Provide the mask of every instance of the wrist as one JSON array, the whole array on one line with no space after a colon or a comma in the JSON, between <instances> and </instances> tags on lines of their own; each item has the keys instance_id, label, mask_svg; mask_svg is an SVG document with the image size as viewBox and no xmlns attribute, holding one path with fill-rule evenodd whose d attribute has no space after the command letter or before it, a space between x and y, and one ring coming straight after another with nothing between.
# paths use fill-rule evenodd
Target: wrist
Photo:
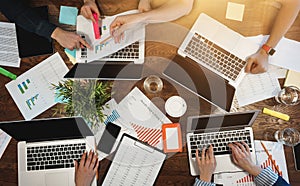
<instances>
[{"instance_id":1,"label":"wrist","mask_svg":"<svg viewBox=\"0 0 300 186\"><path fill-rule=\"evenodd\" d=\"M271 56L276 52L275 49L274 49L269 45L266 43L262 45L261 48L261 49L265 51L266 54Z\"/></svg>"},{"instance_id":2,"label":"wrist","mask_svg":"<svg viewBox=\"0 0 300 186\"><path fill-rule=\"evenodd\" d=\"M206 182L211 182L211 175L205 175L201 174L203 175L200 174L199 179Z\"/></svg>"},{"instance_id":3,"label":"wrist","mask_svg":"<svg viewBox=\"0 0 300 186\"><path fill-rule=\"evenodd\" d=\"M248 173L256 177L257 176L260 174L263 169L256 165L254 165L250 167L249 170L246 170Z\"/></svg>"},{"instance_id":4,"label":"wrist","mask_svg":"<svg viewBox=\"0 0 300 186\"><path fill-rule=\"evenodd\" d=\"M61 31L59 27L56 27L52 33L51 36L51 38L56 40L56 39L58 36L60 32Z\"/></svg>"}]
</instances>

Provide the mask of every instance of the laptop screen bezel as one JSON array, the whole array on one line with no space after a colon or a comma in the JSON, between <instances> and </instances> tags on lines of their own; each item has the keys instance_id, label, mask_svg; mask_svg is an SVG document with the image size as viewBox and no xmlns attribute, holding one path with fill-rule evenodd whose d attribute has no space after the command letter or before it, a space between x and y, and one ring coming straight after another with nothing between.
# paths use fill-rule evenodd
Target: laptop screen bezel
<instances>
[{"instance_id":1,"label":"laptop screen bezel","mask_svg":"<svg viewBox=\"0 0 300 186\"><path fill-rule=\"evenodd\" d=\"M202 132L206 130L221 130L234 128L238 128L251 127L260 112L260 110L256 110L252 111L240 112L221 114L204 115L200 116L191 116L187 118L187 132ZM225 116L223 117L234 115L240 115L242 114L252 114L252 116L250 120L249 120L247 124L242 123L240 124L241 125L237 124L231 126L216 128L211 128L203 129L205 128L197 129L193 130L193 122L194 120L210 118L215 117Z\"/></svg>"}]
</instances>

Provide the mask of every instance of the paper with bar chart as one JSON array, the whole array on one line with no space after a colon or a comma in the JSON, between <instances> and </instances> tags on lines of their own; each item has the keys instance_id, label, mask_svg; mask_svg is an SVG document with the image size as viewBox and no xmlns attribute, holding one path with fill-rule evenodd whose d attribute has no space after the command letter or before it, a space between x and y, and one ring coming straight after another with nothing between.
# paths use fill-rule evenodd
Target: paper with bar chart
<instances>
[{"instance_id":1,"label":"paper with bar chart","mask_svg":"<svg viewBox=\"0 0 300 186\"><path fill-rule=\"evenodd\" d=\"M68 71L68 69L64 62L59 53L55 53L55 54L46 59L26 72L21 75L16 79L6 84L6 87L19 109L26 121L32 119L40 114L49 108L56 104L55 99L55 92L51 84L57 84L63 77Z\"/></svg>"},{"instance_id":2,"label":"paper with bar chart","mask_svg":"<svg viewBox=\"0 0 300 186\"><path fill-rule=\"evenodd\" d=\"M275 142L267 141L262 141L271 155L272 155L272 160L273 158L274 162L273 164L272 161L267 155L262 146L260 142L262 142L259 140L255 140L255 143L256 159L257 160L256 164L261 166L261 168L271 167L271 168L274 172L280 175L288 182L289 182L288 174L287 169L286 162L283 145L279 143ZM246 172L237 172L235 173L227 173L215 174L214 178L215 183L219 184L223 184L223 186L253 186L257 185L254 182L254 177ZM280 172L278 173L277 172L275 166L277 166Z\"/></svg>"},{"instance_id":3,"label":"paper with bar chart","mask_svg":"<svg viewBox=\"0 0 300 186\"><path fill-rule=\"evenodd\" d=\"M140 140L158 148L161 149L163 148L162 141L162 135L161 128L162 124L167 123L172 123L148 98L136 87L118 104L116 111L120 117L114 122L122 127L123 132L133 136Z\"/></svg>"}]
</instances>

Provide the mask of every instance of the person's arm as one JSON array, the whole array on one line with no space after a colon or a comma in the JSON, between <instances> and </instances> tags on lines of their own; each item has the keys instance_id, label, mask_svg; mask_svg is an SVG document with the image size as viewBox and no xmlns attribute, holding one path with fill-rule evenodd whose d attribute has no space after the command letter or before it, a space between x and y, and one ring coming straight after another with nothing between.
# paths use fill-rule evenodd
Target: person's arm
<instances>
[{"instance_id":1,"label":"person's arm","mask_svg":"<svg viewBox=\"0 0 300 186\"><path fill-rule=\"evenodd\" d=\"M272 171L269 167L265 169L263 169L258 166L252 161L249 146L244 142L241 143L243 144L239 143L229 144L230 149L231 147L232 153L232 157L233 161L236 165L255 177L254 180L257 186L263 186L267 185L274 186L281 186L290 185L288 183Z\"/></svg>"},{"instance_id":2,"label":"person's arm","mask_svg":"<svg viewBox=\"0 0 300 186\"><path fill-rule=\"evenodd\" d=\"M281 4L281 7L276 18L274 22L274 24L270 33L270 36L265 44L271 48L275 48L278 43L284 35L288 30L295 20L299 12L300 8L300 0L280 0ZM254 74L266 72L268 69L268 59L269 55L267 53L264 49L259 49L256 53L250 56L247 60L247 64L245 68L245 72Z\"/></svg>"},{"instance_id":3,"label":"person's arm","mask_svg":"<svg viewBox=\"0 0 300 186\"><path fill-rule=\"evenodd\" d=\"M74 161L75 169L75 182L76 186L90 186L97 172L99 165L97 154L92 151L90 151L88 155L86 151L82 156L79 165L77 161Z\"/></svg>"},{"instance_id":4,"label":"person's arm","mask_svg":"<svg viewBox=\"0 0 300 186\"><path fill-rule=\"evenodd\" d=\"M16 23L17 25L30 32L33 32L48 39L49 40L51 40L51 36L52 32L56 29L56 26L52 24L47 20L43 19L30 7L26 4L26 1L20 0L0 0L0 10L6 17L8 19L11 21Z\"/></svg>"},{"instance_id":5,"label":"person's arm","mask_svg":"<svg viewBox=\"0 0 300 186\"><path fill-rule=\"evenodd\" d=\"M195 180L194 186L215 186L215 184L210 182L212 178L212 175L216 167L216 161L215 157L213 153L213 148L211 144L209 148L209 149L203 148L201 154L201 159L199 158L198 149L196 152L196 159L200 174L199 176L199 180L197 177Z\"/></svg>"},{"instance_id":6,"label":"person's arm","mask_svg":"<svg viewBox=\"0 0 300 186\"><path fill-rule=\"evenodd\" d=\"M182 16L186 15L191 11L193 4L193 0L168 0L168 1L159 7L151 10L128 15L120 16L116 17L114 21L111 23L110 28L110 32L111 34L114 38L116 42L120 42L120 36L123 32L129 28L134 28L137 24L141 24L156 23L165 22L175 20L181 17ZM140 3L147 4L146 0L141 0ZM118 31L118 34L113 34L117 27Z\"/></svg>"}]
</instances>

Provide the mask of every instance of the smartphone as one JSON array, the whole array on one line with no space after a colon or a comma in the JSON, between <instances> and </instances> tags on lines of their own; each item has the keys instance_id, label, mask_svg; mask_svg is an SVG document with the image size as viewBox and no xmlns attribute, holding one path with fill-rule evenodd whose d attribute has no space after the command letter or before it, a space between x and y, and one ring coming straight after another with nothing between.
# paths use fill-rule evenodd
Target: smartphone
<instances>
[{"instance_id":1,"label":"smartphone","mask_svg":"<svg viewBox=\"0 0 300 186\"><path fill-rule=\"evenodd\" d=\"M109 154L114 145L119 134L121 129L121 127L117 125L110 122L109 121L106 126L101 138L98 144L97 149L104 153Z\"/></svg>"},{"instance_id":2,"label":"smartphone","mask_svg":"<svg viewBox=\"0 0 300 186\"><path fill-rule=\"evenodd\" d=\"M300 171L300 143L298 144L297 145L293 147L293 151L294 157L295 167L297 171Z\"/></svg>"}]
</instances>

